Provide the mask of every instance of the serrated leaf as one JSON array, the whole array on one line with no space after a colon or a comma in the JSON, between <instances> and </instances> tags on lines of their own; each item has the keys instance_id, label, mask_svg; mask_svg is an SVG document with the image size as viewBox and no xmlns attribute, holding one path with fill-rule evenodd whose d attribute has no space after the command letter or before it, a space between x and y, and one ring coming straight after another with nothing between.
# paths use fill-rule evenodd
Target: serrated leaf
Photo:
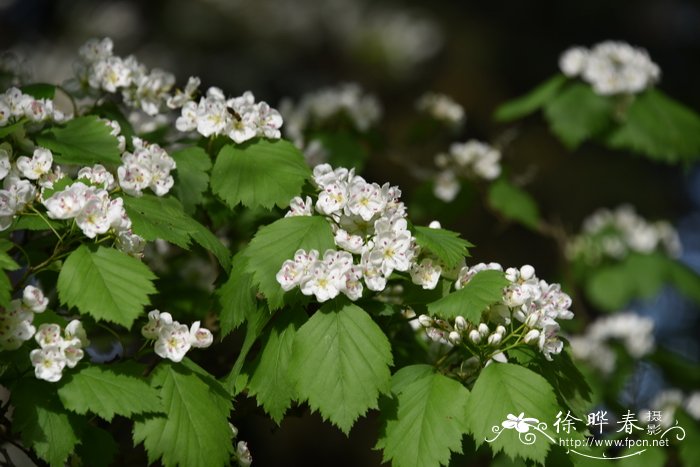
<instances>
[{"instance_id":1,"label":"serrated leaf","mask_svg":"<svg viewBox=\"0 0 700 467\"><path fill-rule=\"evenodd\" d=\"M228 423L228 416L231 409L231 402L226 392L212 378L203 378L182 364L161 363L154 372L151 381L151 386L158 389L167 415L139 420L134 423L133 436L135 445L143 441L148 455L149 464L160 458L164 466L173 466L204 467L228 465L233 450L232 443L232 432Z\"/></svg>"},{"instance_id":2,"label":"serrated leaf","mask_svg":"<svg viewBox=\"0 0 700 467\"><path fill-rule=\"evenodd\" d=\"M270 209L274 206L286 207L292 198L300 194L304 182L311 174L301 152L291 143L283 140L273 141L262 139L256 139L241 145L227 145L222 148L217 157L212 173L211 182L212 190L232 208L239 204L249 207L261 206Z\"/></svg>"},{"instance_id":3,"label":"serrated leaf","mask_svg":"<svg viewBox=\"0 0 700 467\"><path fill-rule=\"evenodd\" d=\"M552 131L569 149L574 149L584 141L597 135L611 124L613 108L612 104L608 98L595 94L590 86L582 83L575 83L568 86L560 93L548 102L543 110Z\"/></svg>"},{"instance_id":4,"label":"serrated leaf","mask_svg":"<svg viewBox=\"0 0 700 467\"><path fill-rule=\"evenodd\" d=\"M11 402L14 408L12 431L20 434L24 445L31 447L39 457L53 466L63 466L68 458L80 441L76 428L75 416L69 415L62 406L51 383L39 380L32 376L21 380L11 388Z\"/></svg>"},{"instance_id":5,"label":"serrated leaf","mask_svg":"<svg viewBox=\"0 0 700 467\"><path fill-rule=\"evenodd\" d=\"M254 275L254 281L258 286L260 292L264 294L272 310L280 308L283 302L284 292L275 277L285 260L292 259L298 248L307 250L316 249L322 254L327 249L335 248L334 238L328 221L322 216L296 216L282 218L269 225L260 228L244 253L249 262L246 270Z\"/></svg>"},{"instance_id":6,"label":"serrated leaf","mask_svg":"<svg viewBox=\"0 0 700 467\"><path fill-rule=\"evenodd\" d=\"M447 319L454 319L459 314L472 323L480 323L481 313L491 305L501 300L503 289L509 284L502 271L492 270L477 272L463 288L455 291L432 303L428 304L428 309L431 314L440 316Z\"/></svg>"},{"instance_id":7,"label":"serrated leaf","mask_svg":"<svg viewBox=\"0 0 700 467\"><path fill-rule=\"evenodd\" d=\"M513 185L505 179L501 178L489 186L488 201L492 208L498 211L507 218L517 221L530 228L536 230L540 222L540 216L539 209L535 201L530 194L520 188Z\"/></svg>"},{"instance_id":8,"label":"serrated leaf","mask_svg":"<svg viewBox=\"0 0 700 467\"><path fill-rule=\"evenodd\" d=\"M455 267L466 257L470 255L467 248L473 246L471 243L461 238L459 233L444 229L437 229L421 226L414 226L414 234L417 244L437 256L440 261L444 263L446 268L450 269Z\"/></svg>"},{"instance_id":9,"label":"serrated leaf","mask_svg":"<svg viewBox=\"0 0 700 467\"><path fill-rule=\"evenodd\" d=\"M465 432L466 407L470 392L460 383L436 372L429 365L413 365L399 370L392 379L392 392L397 395L397 412L395 417L389 417L385 422L384 431L375 447L383 449L383 462L392 461L392 465L401 466L424 466L428 467L448 464L452 452L462 452L461 438Z\"/></svg>"},{"instance_id":10,"label":"serrated leaf","mask_svg":"<svg viewBox=\"0 0 700 467\"><path fill-rule=\"evenodd\" d=\"M61 164L75 164L83 166L90 166L97 163L119 165L121 162L118 139L110 134L111 130L98 116L82 116L69 121L62 127L52 127L36 136L38 144L51 150L54 155L55 162Z\"/></svg>"},{"instance_id":11,"label":"serrated leaf","mask_svg":"<svg viewBox=\"0 0 700 467\"><path fill-rule=\"evenodd\" d=\"M513 429L505 429L501 425L510 413L516 417L523 412L525 417L534 418L550 427L559 411L553 389L543 377L532 371L517 365L505 363L497 363L488 366L482 370L471 392L466 409L468 427L478 446L484 443L488 439L493 441L488 443L495 454L502 450L513 459L517 456L543 463L550 448L551 441L543 434L533 428L529 429L537 437L532 445L522 443L518 438L518 432ZM495 425L503 430L498 437L492 429ZM550 436L555 437L553 431L549 428L542 430Z\"/></svg>"},{"instance_id":12,"label":"serrated leaf","mask_svg":"<svg viewBox=\"0 0 700 467\"><path fill-rule=\"evenodd\" d=\"M144 306L150 303L148 295L157 292L152 282L156 277L145 264L134 258L115 249L102 247L92 250L87 245L82 245L68 256L58 276L57 289L61 303L76 308L82 313L87 313L96 319L112 322L130 328L134 320L143 313Z\"/></svg>"},{"instance_id":13,"label":"serrated leaf","mask_svg":"<svg viewBox=\"0 0 700 467\"><path fill-rule=\"evenodd\" d=\"M556 95L567 80L565 76L558 74L540 84L527 94L516 99L507 102L499 107L495 112L494 117L497 121L506 122L514 120L528 115L536 111L546 104Z\"/></svg>"},{"instance_id":14,"label":"serrated leaf","mask_svg":"<svg viewBox=\"0 0 700 467\"><path fill-rule=\"evenodd\" d=\"M222 337L225 336L244 322L248 316L257 310L256 289L253 284L253 275L245 270L249 261L240 251L233 258L229 279L221 287L217 292L218 299L222 307L219 318Z\"/></svg>"},{"instance_id":15,"label":"serrated leaf","mask_svg":"<svg viewBox=\"0 0 700 467\"><path fill-rule=\"evenodd\" d=\"M257 401L277 424L281 423L282 418L296 396L290 376L289 369L294 340L298 329L306 321L306 315L303 311L295 308L283 311L272 325L269 333L262 342L260 354L247 373L251 375L248 384L248 396L255 396Z\"/></svg>"},{"instance_id":16,"label":"serrated leaf","mask_svg":"<svg viewBox=\"0 0 700 467\"><path fill-rule=\"evenodd\" d=\"M376 408L379 394L389 392L391 374L388 367L392 364L391 346L385 334L364 310L353 304L328 303L317 312L297 331L288 372L294 382L300 401L307 400L312 410L320 412L324 419L328 420L347 434L358 417L365 414L367 409Z\"/></svg>"},{"instance_id":17,"label":"serrated leaf","mask_svg":"<svg viewBox=\"0 0 700 467\"><path fill-rule=\"evenodd\" d=\"M652 89L638 96L626 112L625 120L607 139L608 144L614 148L628 149L643 154L652 159L668 162L690 161L700 159L700 116L690 109L671 99L660 91Z\"/></svg>"},{"instance_id":18,"label":"serrated leaf","mask_svg":"<svg viewBox=\"0 0 700 467\"><path fill-rule=\"evenodd\" d=\"M228 250L215 235L194 219L185 213L182 206L177 199L170 197L159 197L152 195L144 195L140 197L123 196L124 207L132 223L132 231L147 240L162 239L188 250L192 239L214 254L224 270L230 267L230 255Z\"/></svg>"},{"instance_id":19,"label":"serrated leaf","mask_svg":"<svg viewBox=\"0 0 700 467\"><path fill-rule=\"evenodd\" d=\"M161 405L157 391L149 386L145 381L126 374L121 374L108 369L93 365L71 374L58 390L58 394L64 406L69 410L82 414L91 412L108 421L112 419L114 415L121 415L127 417L136 414L162 411Z\"/></svg>"},{"instance_id":20,"label":"serrated leaf","mask_svg":"<svg viewBox=\"0 0 700 467\"><path fill-rule=\"evenodd\" d=\"M204 149L197 147L189 147L178 151L175 151L170 154L177 164L176 175L177 180L173 190L175 194L182 204L185 212L190 213L194 212L195 208L204 200L204 195L209 185L209 171L212 166L210 158Z\"/></svg>"}]
</instances>

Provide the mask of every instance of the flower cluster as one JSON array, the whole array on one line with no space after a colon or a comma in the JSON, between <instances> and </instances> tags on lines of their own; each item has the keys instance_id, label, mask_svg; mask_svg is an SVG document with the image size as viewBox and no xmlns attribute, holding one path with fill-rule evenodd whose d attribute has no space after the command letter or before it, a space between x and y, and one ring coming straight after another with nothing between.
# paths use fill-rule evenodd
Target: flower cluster
<instances>
[{"instance_id":1,"label":"flower cluster","mask_svg":"<svg viewBox=\"0 0 700 467\"><path fill-rule=\"evenodd\" d=\"M170 92L175 82L174 75L159 69L148 70L144 65L138 62L134 56L123 58L113 54L113 43L111 39L106 38L101 40L91 39L79 49L79 55L81 59L79 66L79 78L92 88L112 93L121 92L125 103L135 108L139 108L149 115L156 116L170 97Z\"/></svg>"},{"instance_id":2,"label":"flower cluster","mask_svg":"<svg viewBox=\"0 0 700 467\"><path fill-rule=\"evenodd\" d=\"M465 113L464 108L450 97L440 93L429 92L424 94L417 100L415 105L417 110L426 114L439 121L444 123L453 128L458 128L465 122Z\"/></svg>"},{"instance_id":3,"label":"flower cluster","mask_svg":"<svg viewBox=\"0 0 700 467\"><path fill-rule=\"evenodd\" d=\"M24 94L20 89L13 87L0 94L0 126L6 126L25 117L32 122L41 122L49 120L57 122L62 122L71 118L71 115L66 115L61 111L55 108L54 102L49 99L38 99L28 94Z\"/></svg>"},{"instance_id":4,"label":"flower cluster","mask_svg":"<svg viewBox=\"0 0 700 467\"><path fill-rule=\"evenodd\" d=\"M189 328L185 325L173 320L172 316L168 313L155 310L148 313L149 322L142 327L141 333L147 339L156 341L154 347L155 353L162 358L166 358L178 363L192 347L199 348L205 348L210 346L213 341L213 335L209 330L200 326L200 321L194 322Z\"/></svg>"},{"instance_id":5,"label":"flower cluster","mask_svg":"<svg viewBox=\"0 0 700 467\"><path fill-rule=\"evenodd\" d=\"M43 313L48 305L48 300L40 289L31 285L24 288L22 299L13 299L6 309L0 308L0 349L5 350L14 350L19 348L23 342L28 340L35 334L36 330L32 323L34 318L34 313Z\"/></svg>"},{"instance_id":6,"label":"flower cluster","mask_svg":"<svg viewBox=\"0 0 700 467\"><path fill-rule=\"evenodd\" d=\"M367 182L351 170L340 168L334 170L327 163L314 167L314 183L320 191L315 205L310 197L293 199L287 216L312 215L313 210L329 219L334 232L335 243L339 250L327 250L321 258L319 252L299 250L293 259L285 261L277 275L277 280L286 292L298 286L305 295L315 295L319 301L324 301L343 293L354 301L361 296L363 289L362 281L370 290L379 291L384 290L388 278L393 271L411 272L414 281L428 287L434 287L440 272L438 264L425 260L414 267L418 251L411 233L408 229L404 204L399 199L401 194L398 187Z\"/></svg>"},{"instance_id":7,"label":"flower cluster","mask_svg":"<svg viewBox=\"0 0 700 467\"><path fill-rule=\"evenodd\" d=\"M11 162L12 148L4 143L0 148L0 178L3 182L3 187L0 191L0 230L5 230L10 227L16 214L21 211L35 200L37 193L37 188L33 182L37 182L41 186L50 186L54 177L51 171L53 159L52 153L46 148L37 148L34 152L32 158L21 156L13 163Z\"/></svg>"},{"instance_id":8,"label":"flower cluster","mask_svg":"<svg viewBox=\"0 0 700 467\"><path fill-rule=\"evenodd\" d=\"M641 92L655 84L660 79L660 69L649 57L644 49L633 47L625 42L608 41L597 44L591 50L581 47L572 47L562 54L559 64L562 71L567 77L574 77L578 76L591 85L596 93L602 95L611 95L624 93L632 94Z\"/></svg>"},{"instance_id":9,"label":"flower cluster","mask_svg":"<svg viewBox=\"0 0 700 467\"><path fill-rule=\"evenodd\" d=\"M654 339L653 335L654 323L652 319L640 316L631 312L623 312L599 319L590 326L584 335L571 337L570 342L574 356L585 361L605 374L611 374L615 367L616 361L616 353L607 343L612 340L617 340L621 341L628 354L634 358L639 359L650 353L654 347Z\"/></svg>"},{"instance_id":10,"label":"flower cluster","mask_svg":"<svg viewBox=\"0 0 700 467\"><path fill-rule=\"evenodd\" d=\"M61 379L63 370L66 366L70 368L74 368L84 355L82 348L88 346L89 342L81 322L73 319L65 328L63 335L61 335L61 327L57 324L49 324L45 323L40 326L34 337L41 348L30 351L30 358L35 370L36 377L50 382L56 382Z\"/></svg>"},{"instance_id":11,"label":"flower cluster","mask_svg":"<svg viewBox=\"0 0 700 467\"><path fill-rule=\"evenodd\" d=\"M310 128L316 128L322 126L324 122L341 115L348 119L353 128L360 132L364 132L377 123L381 117L382 111L380 103L374 96L364 93L361 87L355 83L344 83L336 86L323 88L311 93L305 94L295 106L289 98L280 103L280 110L285 119L285 136L291 140L300 148L305 147L305 132Z\"/></svg>"},{"instance_id":12,"label":"flower cluster","mask_svg":"<svg viewBox=\"0 0 700 467\"><path fill-rule=\"evenodd\" d=\"M168 193L174 184L174 180L170 172L176 168L176 163L160 146L154 143L149 143L137 137L133 137L132 142L134 148L133 152L123 152L122 157L122 164L117 171L120 187L128 194L135 196L141 196L144 189L149 188L158 196L163 196Z\"/></svg>"},{"instance_id":13,"label":"flower cluster","mask_svg":"<svg viewBox=\"0 0 700 467\"><path fill-rule=\"evenodd\" d=\"M647 254L660 250L672 257L679 257L681 246L677 231L666 221L650 222L638 215L631 205L623 205L614 210L600 209L584 220L581 234L572 239L567 248L567 256L572 259L579 258L590 264L596 264L605 258L622 259L632 252Z\"/></svg>"},{"instance_id":14,"label":"flower cluster","mask_svg":"<svg viewBox=\"0 0 700 467\"><path fill-rule=\"evenodd\" d=\"M182 104L181 115L176 121L176 128L182 132L196 131L204 137L224 135L238 144L258 136L277 140L281 135L280 131L283 121L279 112L263 101L256 103L253 93L248 91L240 96L227 99L222 90L211 86L199 101L187 100L187 96L191 97L194 91L188 88L178 102L171 101L171 105L178 105ZM187 86L194 86L195 82L191 79Z\"/></svg>"},{"instance_id":15,"label":"flower cluster","mask_svg":"<svg viewBox=\"0 0 700 467\"><path fill-rule=\"evenodd\" d=\"M552 356L561 353L564 344L557 338L560 328L557 319L573 319L573 314L569 309L571 305L571 298L561 290L559 284L549 284L536 276L534 268L528 264L518 268L509 268L505 270L505 278L511 283L503 289L501 302L491 306L483 315L485 321L474 325L467 325L463 317L458 317L453 325L443 320L434 320L428 317L418 317L421 324L428 329L428 336L435 340L446 340L454 345L466 339L476 345L484 343L497 349L501 344L514 345L518 343L536 344L547 360L552 360ZM463 288L477 273L488 270L504 271L499 263L481 263L471 267L464 267L460 270L455 286L456 290ZM505 361L505 355L494 352L491 357L497 361ZM505 332L506 328L514 329L517 322L522 323L510 335Z\"/></svg>"},{"instance_id":16,"label":"flower cluster","mask_svg":"<svg viewBox=\"0 0 700 467\"><path fill-rule=\"evenodd\" d=\"M435 196L444 201L449 202L455 199L461 188L458 178L481 178L487 180L493 180L501 174L501 167L500 163L501 155L500 151L487 144L475 140L471 140L464 143L455 143L450 146L449 153L438 154L435 158L436 165L442 170L435 179L434 192Z\"/></svg>"}]
</instances>

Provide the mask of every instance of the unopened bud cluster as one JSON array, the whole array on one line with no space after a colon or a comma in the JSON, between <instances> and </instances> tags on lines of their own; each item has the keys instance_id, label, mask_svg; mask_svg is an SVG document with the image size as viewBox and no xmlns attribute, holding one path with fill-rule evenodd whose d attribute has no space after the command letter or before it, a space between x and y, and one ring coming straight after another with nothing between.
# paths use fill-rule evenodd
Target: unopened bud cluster
<instances>
[{"instance_id":1,"label":"unopened bud cluster","mask_svg":"<svg viewBox=\"0 0 700 467\"><path fill-rule=\"evenodd\" d=\"M501 155L500 151L485 143L473 140L462 143L452 143L448 153L440 153L435 158L435 163L441 170L434 182L434 193L436 197L446 202L453 201L461 189L459 178L493 180L501 174L501 167L500 163Z\"/></svg>"},{"instance_id":2,"label":"unopened bud cluster","mask_svg":"<svg viewBox=\"0 0 700 467\"><path fill-rule=\"evenodd\" d=\"M644 49L634 47L624 42L606 41L596 45L590 50L583 47L573 47L564 52L561 57L559 63L561 71L568 77L580 77L592 86L594 92L601 95L632 94L641 92L657 83L660 77L660 69L649 57Z\"/></svg>"},{"instance_id":3,"label":"unopened bud cluster","mask_svg":"<svg viewBox=\"0 0 700 467\"><path fill-rule=\"evenodd\" d=\"M207 329L201 327L200 321L194 322L190 327L173 320L172 316L168 313L154 310L148 313L148 323L142 327L141 332L146 339L155 340L154 350L157 355L175 362L179 362L192 347L199 348L205 348L210 346L213 341L213 334Z\"/></svg>"},{"instance_id":4,"label":"unopened bud cluster","mask_svg":"<svg viewBox=\"0 0 700 467\"><path fill-rule=\"evenodd\" d=\"M632 252L646 254L658 251L662 252L672 257L680 256L681 246L678 234L671 224L662 220L654 222L648 221L637 214L631 205L622 205L614 210L600 209L583 221L582 233L572 239L567 248L567 256L572 259L580 259L590 264L597 264L607 257L618 260L622 259Z\"/></svg>"},{"instance_id":5,"label":"unopened bud cluster","mask_svg":"<svg viewBox=\"0 0 700 467\"><path fill-rule=\"evenodd\" d=\"M483 322L470 323L461 316L457 316L452 322L423 315L419 316L418 321L427 331L428 336L435 341L448 342L455 345L465 341L476 346L487 346L496 349L521 343L537 346L547 360L552 360L552 355L559 354L563 348L563 343L558 339L559 325L557 319L571 319L574 315L569 309L571 302L570 297L561 291L559 284L550 284L536 277L534 268L528 264L518 269L510 268L505 270L505 277L511 283L503 289L502 300L498 303L491 306L482 315ZM495 263L485 264L481 263L471 267L464 267L460 272L455 287L460 290L479 272L487 270L503 271L502 265ZM488 352L493 358L498 352ZM500 354L501 361L505 360L505 356Z\"/></svg>"}]
</instances>

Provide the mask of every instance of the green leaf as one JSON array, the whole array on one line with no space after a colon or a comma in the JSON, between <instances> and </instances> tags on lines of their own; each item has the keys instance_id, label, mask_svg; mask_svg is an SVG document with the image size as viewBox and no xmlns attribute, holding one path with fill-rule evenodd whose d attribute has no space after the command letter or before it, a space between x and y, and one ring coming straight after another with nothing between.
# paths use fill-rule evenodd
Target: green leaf
<instances>
[{"instance_id":1,"label":"green leaf","mask_svg":"<svg viewBox=\"0 0 700 467\"><path fill-rule=\"evenodd\" d=\"M597 135L608 127L612 121L612 104L608 98L595 94L590 86L582 83L573 83L545 105L544 112L553 133L570 149L574 149L584 141Z\"/></svg>"},{"instance_id":2,"label":"green leaf","mask_svg":"<svg viewBox=\"0 0 700 467\"><path fill-rule=\"evenodd\" d=\"M347 435L357 418L371 408L377 408L378 394L388 392L390 388L390 374L389 367L392 363L391 346L385 334L365 311L353 304L328 303L317 312L298 330L295 338L289 373L294 382L300 400L307 400L312 410L320 412L324 419L329 420Z\"/></svg>"},{"instance_id":3,"label":"green leaf","mask_svg":"<svg viewBox=\"0 0 700 467\"><path fill-rule=\"evenodd\" d=\"M119 446L110 433L96 426L92 426L84 430L81 437L81 443L77 450L77 452L82 461L82 465L93 467L108 467L113 465L115 457L119 450Z\"/></svg>"},{"instance_id":4,"label":"green leaf","mask_svg":"<svg viewBox=\"0 0 700 467\"><path fill-rule=\"evenodd\" d=\"M523 412L525 417L534 418L551 426L559 410L553 389L543 377L532 371L517 365L505 363L496 363L484 368L476 381L468 400L466 410L468 427L478 446L487 440L492 440L489 444L495 454L502 450L511 458L518 456L543 463L550 448L551 441L543 434L533 428L529 430L536 436L536 441L531 445L523 444L518 438L518 432L513 429L503 429L498 437L494 440L496 434L492 429L494 426L502 428L501 423L506 420L509 414L517 416ZM555 436L551 428L543 430L551 437Z\"/></svg>"},{"instance_id":5,"label":"green leaf","mask_svg":"<svg viewBox=\"0 0 700 467\"><path fill-rule=\"evenodd\" d=\"M507 218L517 221L534 230L538 229L540 221L540 215L538 207L535 201L530 194L520 188L513 185L503 178L501 178L489 186L488 201L492 208L498 211Z\"/></svg>"},{"instance_id":6,"label":"green leaf","mask_svg":"<svg viewBox=\"0 0 700 467\"><path fill-rule=\"evenodd\" d=\"M34 84L26 85L20 88L23 93L30 95L36 99L54 99L56 88L54 85L41 83Z\"/></svg>"},{"instance_id":7,"label":"green leaf","mask_svg":"<svg viewBox=\"0 0 700 467\"><path fill-rule=\"evenodd\" d=\"M690 466L696 464L698 459L700 459L700 426L698 425L698 421L692 418L684 411L679 411L675 418L678 420L680 426L684 428L686 432L686 439L678 447L679 456L682 463L682 465Z\"/></svg>"},{"instance_id":8,"label":"green leaf","mask_svg":"<svg viewBox=\"0 0 700 467\"><path fill-rule=\"evenodd\" d=\"M283 311L279 318L273 323L269 333L262 343L262 350L248 373L251 374L248 385L248 396L255 396L257 401L277 424L281 423L282 418L296 396L290 376L289 369L294 340L298 329L306 319L306 314L298 308Z\"/></svg>"},{"instance_id":9,"label":"green leaf","mask_svg":"<svg viewBox=\"0 0 700 467\"><path fill-rule=\"evenodd\" d=\"M526 95L510 101L500 106L496 111L494 116L497 121L505 122L514 120L528 115L536 111L549 102L567 81L565 75L557 74L535 88Z\"/></svg>"},{"instance_id":10,"label":"green leaf","mask_svg":"<svg viewBox=\"0 0 700 467\"><path fill-rule=\"evenodd\" d=\"M614 148L628 149L645 155L652 159L672 163L682 161L697 160L700 156L700 116L696 113L665 95L660 91L652 89L638 96L627 111L625 120L610 136L607 140L608 144Z\"/></svg>"},{"instance_id":11,"label":"green leaf","mask_svg":"<svg viewBox=\"0 0 700 467\"><path fill-rule=\"evenodd\" d=\"M108 421L112 419L114 415L121 415L127 417L136 414L162 411L161 405L157 391L149 386L145 381L126 374L121 374L108 369L93 365L72 374L61 386L58 390L58 394L64 406L69 410L82 414L91 412Z\"/></svg>"},{"instance_id":12,"label":"green leaf","mask_svg":"<svg viewBox=\"0 0 700 467\"><path fill-rule=\"evenodd\" d=\"M188 250L192 239L203 247L213 253L223 268L227 270L230 266L229 251L214 234L205 227L184 212L183 208L177 199L170 197L159 197L152 195L144 195L140 197L123 196L124 207L132 223L132 231L149 241L160 238Z\"/></svg>"},{"instance_id":13,"label":"green leaf","mask_svg":"<svg viewBox=\"0 0 700 467\"><path fill-rule=\"evenodd\" d=\"M50 219L35 214L27 213L16 217L13 223L7 231L28 230L37 231L54 229L57 230L63 227L63 222Z\"/></svg>"},{"instance_id":14,"label":"green leaf","mask_svg":"<svg viewBox=\"0 0 700 467\"><path fill-rule=\"evenodd\" d=\"M92 250L87 245L82 245L66 258L58 277L57 287L59 298L63 304L77 307L80 312L89 314L96 319L108 321L130 328L134 320L143 313L144 306L150 303L148 296L156 292L152 282L156 277L147 266L138 260L115 249L102 247Z\"/></svg>"},{"instance_id":15,"label":"green leaf","mask_svg":"<svg viewBox=\"0 0 700 467\"><path fill-rule=\"evenodd\" d=\"M158 389L167 415L139 420L134 423L133 436L135 445L143 441L148 455L149 465L160 458L164 466L210 467L227 465L233 452L232 433L228 423L228 416L231 409L231 403L228 395L218 383L210 378L204 378L182 364L172 364L163 362L154 371L151 381L151 387Z\"/></svg>"},{"instance_id":16,"label":"green leaf","mask_svg":"<svg viewBox=\"0 0 700 467\"><path fill-rule=\"evenodd\" d=\"M13 431L20 434L24 445L32 448L39 457L53 466L63 466L71 453L80 442L79 434L76 430L77 421L74 416L69 415L62 406L51 383L39 380L31 376L20 380L11 389L11 402L15 409L13 416Z\"/></svg>"},{"instance_id":17,"label":"green leaf","mask_svg":"<svg viewBox=\"0 0 700 467\"><path fill-rule=\"evenodd\" d=\"M700 304L700 277L687 267L660 253L629 255L620 262L598 268L589 276L585 284L585 290L588 297L597 307L609 311L619 310L628 304L633 298L648 298L656 294L663 284L673 284L684 294Z\"/></svg>"},{"instance_id":18,"label":"green leaf","mask_svg":"<svg viewBox=\"0 0 700 467\"><path fill-rule=\"evenodd\" d=\"M217 157L212 173L211 181L212 191L232 208L240 203L248 207L260 206L270 209L274 206L286 207L292 198L300 194L305 181L310 175L310 171L304 160L302 153L292 144L283 140L273 141L258 139L241 145L227 145L222 148Z\"/></svg>"},{"instance_id":19,"label":"green leaf","mask_svg":"<svg viewBox=\"0 0 700 467\"><path fill-rule=\"evenodd\" d=\"M4 138L9 135L19 130L24 128L24 124L28 122L26 118L23 118L18 121L10 125L4 127L0 127L0 138Z\"/></svg>"},{"instance_id":20,"label":"green leaf","mask_svg":"<svg viewBox=\"0 0 700 467\"><path fill-rule=\"evenodd\" d=\"M201 204L204 199L204 195L209 185L209 176L208 172L211 168L212 164L209 156L204 149L197 147L189 147L170 154L177 164L176 175L177 180L173 190L175 194L182 204L186 213L193 213L197 205Z\"/></svg>"},{"instance_id":21,"label":"green leaf","mask_svg":"<svg viewBox=\"0 0 700 467\"><path fill-rule=\"evenodd\" d=\"M74 164L86 166L90 166L97 163L119 165L121 162L118 139L110 134L111 130L100 118L93 116L83 116L69 121L62 127L53 127L40 133L37 137L38 144L51 150L54 154L55 162L61 164Z\"/></svg>"},{"instance_id":22,"label":"green leaf","mask_svg":"<svg viewBox=\"0 0 700 467\"><path fill-rule=\"evenodd\" d=\"M222 337L227 335L245 321L246 317L257 311L256 289L253 283L253 274L245 271L248 264L248 260L243 254L243 252L239 252L233 258L231 270L228 281L221 286L217 293L221 305L220 320L220 328Z\"/></svg>"},{"instance_id":23,"label":"green leaf","mask_svg":"<svg viewBox=\"0 0 700 467\"><path fill-rule=\"evenodd\" d=\"M429 466L448 465L452 451L462 453L462 437L465 432L466 405L469 398L469 391L460 383L435 371L429 365L413 365L400 369L392 379L392 391L397 397L397 415L386 417L383 433L375 447L383 449L383 462L392 461L393 465L402 466Z\"/></svg>"},{"instance_id":24,"label":"green leaf","mask_svg":"<svg viewBox=\"0 0 700 467\"><path fill-rule=\"evenodd\" d=\"M0 251L0 267L3 271L0 271L0 306L7 307L11 300L12 290L13 288L9 278L5 271L12 271L17 270L20 266L5 252L14 245L13 244L3 239L3 247Z\"/></svg>"},{"instance_id":25,"label":"green leaf","mask_svg":"<svg viewBox=\"0 0 700 467\"><path fill-rule=\"evenodd\" d=\"M327 249L334 249L335 245L333 236L329 223L323 216L295 216L280 219L271 224L260 228L243 255L249 260L246 270L254 275L254 282L258 285L259 291L265 295L271 309L281 308L283 301L284 291L276 280L276 276L285 260L292 259L298 248L307 250L316 249L322 254Z\"/></svg>"},{"instance_id":26,"label":"green leaf","mask_svg":"<svg viewBox=\"0 0 700 467\"><path fill-rule=\"evenodd\" d=\"M455 267L466 257L469 256L468 247L474 246L469 242L459 237L459 233L443 229L437 229L421 226L414 226L414 236L418 245L434 254L445 266L448 270Z\"/></svg>"},{"instance_id":27,"label":"green leaf","mask_svg":"<svg viewBox=\"0 0 700 467\"><path fill-rule=\"evenodd\" d=\"M463 288L455 291L432 303L428 304L428 309L431 314L440 316L447 319L454 319L459 314L472 323L479 323L481 313L491 305L500 301L502 297L503 288L509 284L502 271L492 270L477 272Z\"/></svg>"}]
</instances>

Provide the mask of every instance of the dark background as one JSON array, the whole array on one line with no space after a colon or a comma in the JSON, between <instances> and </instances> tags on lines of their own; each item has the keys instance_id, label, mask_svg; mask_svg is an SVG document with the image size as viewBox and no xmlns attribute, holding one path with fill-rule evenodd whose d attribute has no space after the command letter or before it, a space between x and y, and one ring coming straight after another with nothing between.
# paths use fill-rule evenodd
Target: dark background
<instances>
[{"instance_id":1,"label":"dark background","mask_svg":"<svg viewBox=\"0 0 700 467\"><path fill-rule=\"evenodd\" d=\"M234 96L251 89L257 98L275 105L285 96L297 97L321 86L354 80L379 97L385 109L381 129L386 139L367 164L366 179L400 184L409 203L419 187L410 167L431 168L434 154L402 146L400 155L392 144L410 124L414 100L427 89L447 93L464 106L469 120L455 140L507 141L503 157L511 172L525 180L525 188L537 198L545 218L562 224L571 233L577 230L582 219L596 209L631 202L646 217L680 222L687 253L698 262L698 224L697 168L682 169L655 163L631 154L608 151L594 144L586 144L571 154L550 134L539 115L507 127L490 118L497 105L524 93L556 72L559 54L571 45L589 46L610 38L646 48L662 71L661 90L697 111L700 105L700 4L683 0L495 1L367 2L339 1L142 1L106 2L100 1L0 0L0 48L24 52L37 78L54 83L68 77L78 47L89 37L112 36L118 56L132 53L149 67L160 67L174 73L181 84L191 75L201 76L204 87L215 84ZM340 431L325 424L305 406L294 408L279 427L260 414L253 400L238 400L233 420L252 450L255 465L378 465L382 456L371 449L380 427L373 415L357 423L348 440ZM557 245L516 225L502 223L484 209L479 199L467 193L463 203L452 205L442 225L461 231L476 247L472 252L475 260L498 261L506 265L533 263L541 276L555 280L558 273ZM429 23L440 38L433 54L410 65L395 65L367 39L355 43L353 37L366 35L381 15L401 12ZM435 211L417 209L413 220L425 223L444 208L435 200ZM140 453L131 453L127 458L146 462ZM360 18L348 29L348 16ZM697 337L688 347L697 354ZM466 465L467 461L457 459L454 465Z\"/></svg>"}]
</instances>

